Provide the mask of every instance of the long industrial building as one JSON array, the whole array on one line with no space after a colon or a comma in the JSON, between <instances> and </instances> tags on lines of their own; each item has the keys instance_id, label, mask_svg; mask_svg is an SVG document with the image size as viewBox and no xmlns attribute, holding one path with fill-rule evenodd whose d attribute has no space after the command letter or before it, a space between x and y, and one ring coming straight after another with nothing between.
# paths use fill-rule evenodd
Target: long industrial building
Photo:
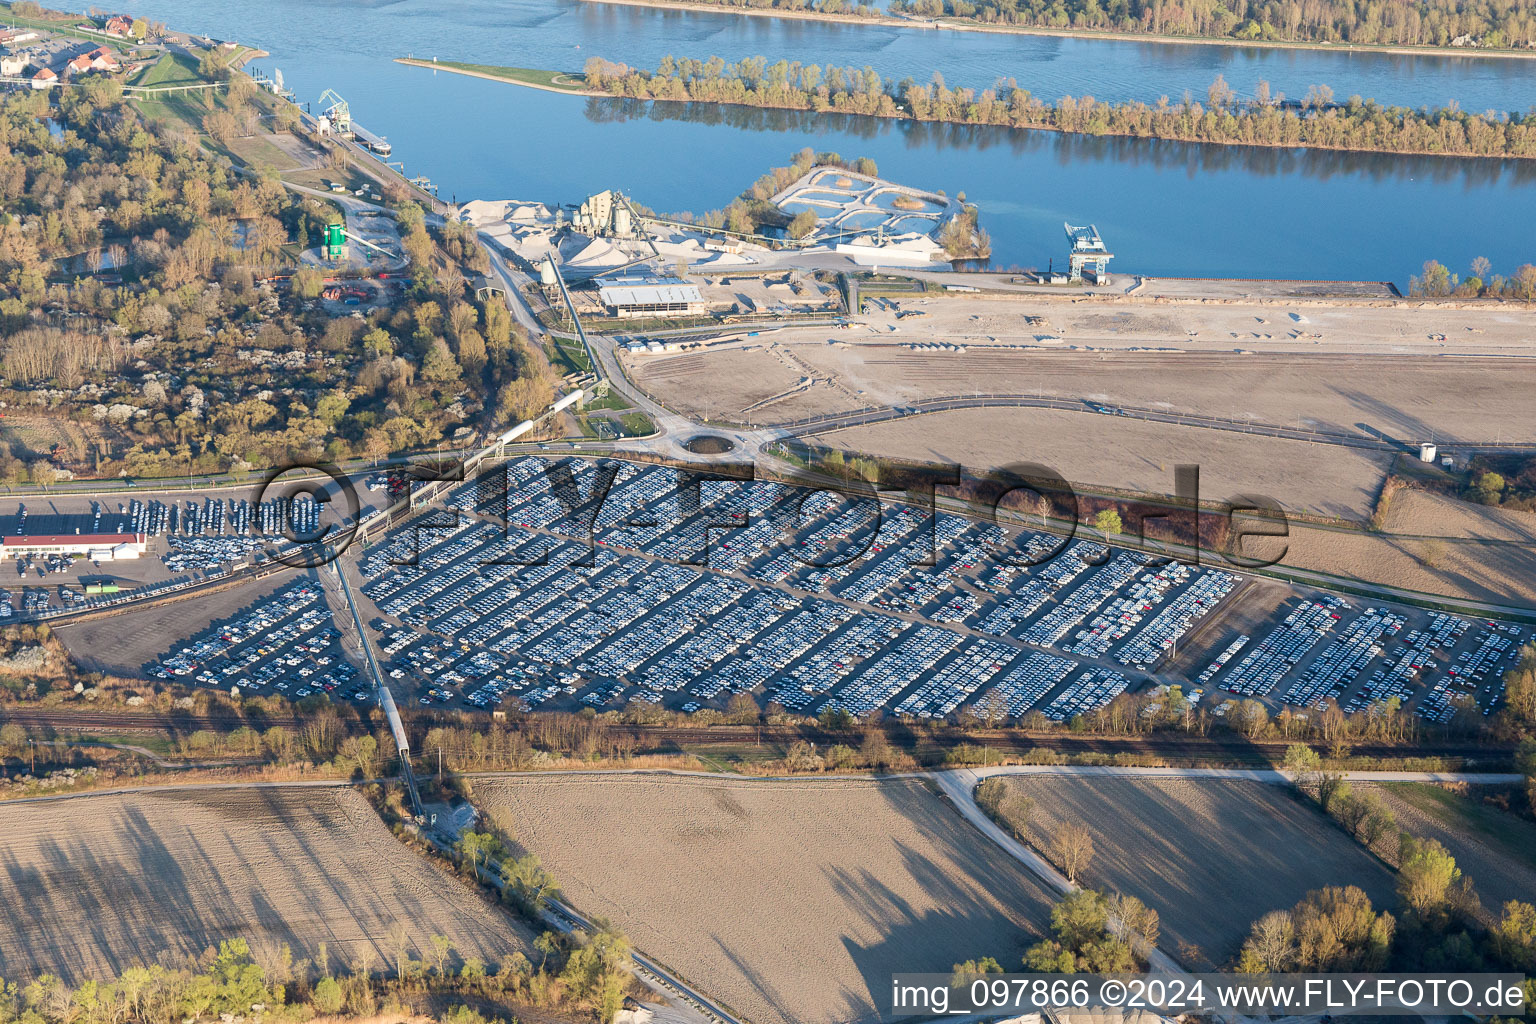
<instances>
[{"instance_id":1,"label":"long industrial building","mask_svg":"<svg viewBox=\"0 0 1536 1024\"><path fill-rule=\"evenodd\" d=\"M38 555L84 555L96 561L135 559L147 553L147 535L131 533L78 533L57 535L10 535L0 538L0 558L14 558Z\"/></svg>"},{"instance_id":2,"label":"long industrial building","mask_svg":"<svg viewBox=\"0 0 1536 1024\"><path fill-rule=\"evenodd\" d=\"M628 276L609 279L601 284L599 290L600 301L611 315L621 318L638 318L659 315L701 315L707 311L699 287L674 277Z\"/></svg>"}]
</instances>

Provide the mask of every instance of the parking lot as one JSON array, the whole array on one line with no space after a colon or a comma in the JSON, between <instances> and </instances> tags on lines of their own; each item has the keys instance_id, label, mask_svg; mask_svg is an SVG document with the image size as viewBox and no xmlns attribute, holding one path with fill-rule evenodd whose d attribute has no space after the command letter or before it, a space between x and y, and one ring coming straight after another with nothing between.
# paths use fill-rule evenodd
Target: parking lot
<instances>
[{"instance_id":1,"label":"parking lot","mask_svg":"<svg viewBox=\"0 0 1536 1024\"><path fill-rule=\"evenodd\" d=\"M14 571L15 583L0 592L0 621L11 616L41 616L116 604L144 597L148 591L169 590L266 560L279 551L293 547L292 539L318 535L325 508L305 493L294 498L280 497L258 502L245 498L71 498L22 500L0 513L0 533L13 537L142 534L146 540L146 554L139 558L101 561L78 555L26 554L7 560L6 582Z\"/></svg>"},{"instance_id":2,"label":"parking lot","mask_svg":"<svg viewBox=\"0 0 1536 1024\"><path fill-rule=\"evenodd\" d=\"M238 690L247 695L280 695L296 701L317 694L330 694L336 699L371 700L370 687L341 649L341 632L336 628L318 581L307 577L286 585L245 607L235 615L218 621L144 667L148 676L227 690Z\"/></svg>"},{"instance_id":3,"label":"parking lot","mask_svg":"<svg viewBox=\"0 0 1536 1024\"><path fill-rule=\"evenodd\" d=\"M1310 710L1333 698L1349 710L1394 697L1428 719L1447 721L1462 694L1473 694L1485 713L1500 699L1499 678L1529 629L1297 588L1242 633L1223 625L1224 612L1247 580L1218 568L1150 564L1140 555L1080 539L1038 566L1002 565L994 549L1039 555L1062 544L1056 536L1008 533L990 524L766 482L706 482L681 488L673 470L624 464L605 499L594 501L592 464L570 459L568 480L553 484L540 456L508 463L505 491L494 477L462 485L447 497L457 525L396 530L359 563L390 675L425 703L564 709L650 703L689 711L722 706L738 692L806 714L839 708L854 714L944 718L969 705L995 716L1021 717L1035 710L1060 721L1101 706L1122 692L1175 682L1219 712L1234 696ZM1197 629L1211 658L1171 671L1180 644Z\"/></svg>"}]
</instances>

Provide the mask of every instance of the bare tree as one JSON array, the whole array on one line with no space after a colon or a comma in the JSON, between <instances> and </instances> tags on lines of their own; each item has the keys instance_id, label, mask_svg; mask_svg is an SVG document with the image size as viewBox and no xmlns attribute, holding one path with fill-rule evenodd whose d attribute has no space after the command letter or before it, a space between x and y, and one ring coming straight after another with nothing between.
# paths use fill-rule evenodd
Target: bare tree
<instances>
[{"instance_id":1,"label":"bare tree","mask_svg":"<svg viewBox=\"0 0 1536 1024\"><path fill-rule=\"evenodd\" d=\"M1065 825L1057 832L1053 841L1054 850L1071 884L1077 884L1079 876L1086 868L1092 857L1094 848L1091 834L1085 828L1075 825Z\"/></svg>"},{"instance_id":2,"label":"bare tree","mask_svg":"<svg viewBox=\"0 0 1536 1024\"><path fill-rule=\"evenodd\" d=\"M1297 958L1297 945L1295 924L1289 911L1278 910L1267 913L1254 923L1249 938L1243 948L1242 967L1264 971L1277 972L1294 969Z\"/></svg>"},{"instance_id":3,"label":"bare tree","mask_svg":"<svg viewBox=\"0 0 1536 1024\"><path fill-rule=\"evenodd\" d=\"M390 930L388 934L394 957L397 983L403 984L407 976L406 968L409 955L408 951L410 943L409 933L404 923L397 923Z\"/></svg>"},{"instance_id":4,"label":"bare tree","mask_svg":"<svg viewBox=\"0 0 1536 1024\"><path fill-rule=\"evenodd\" d=\"M445 969L448 957L452 953L454 946L450 939L440 934L435 934L430 937L430 951L436 972L440 978L445 976Z\"/></svg>"}]
</instances>

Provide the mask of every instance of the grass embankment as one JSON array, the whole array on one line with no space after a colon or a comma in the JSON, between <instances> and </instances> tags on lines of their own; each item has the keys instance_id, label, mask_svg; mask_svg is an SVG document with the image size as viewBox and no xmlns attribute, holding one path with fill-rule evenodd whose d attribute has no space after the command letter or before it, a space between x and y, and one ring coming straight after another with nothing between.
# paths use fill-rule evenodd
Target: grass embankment
<instances>
[{"instance_id":1,"label":"grass embankment","mask_svg":"<svg viewBox=\"0 0 1536 1024\"><path fill-rule=\"evenodd\" d=\"M1510 817L1508 813L1435 785L1421 783L1389 782L1381 785L1405 803L1458 833L1475 837L1514 861L1536 868L1536 850L1523 845L1510 834Z\"/></svg>"},{"instance_id":2,"label":"grass embankment","mask_svg":"<svg viewBox=\"0 0 1536 1024\"><path fill-rule=\"evenodd\" d=\"M197 64L185 54L171 53L164 55L154 63L143 68L126 82L129 87L146 89L160 87L171 88L203 84L206 80L199 74Z\"/></svg>"},{"instance_id":3,"label":"grass embankment","mask_svg":"<svg viewBox=\"0 0 1536 1024\"><path fill-rule=\"evenodd\" d=\"M592 91L586 88L584 76L579 73L574 73L453 61L395 58L396 63L517 84L552 91L574 93L586 93Z\"/></svg>"},{"instance_id":4,"label":"grass embankment","mask_svg":"<svg viewBox=\"0 0 1536 1024\"><path fill-rule=\"evenodd\" d=\"M579 340L549 335L548 352L550 362L563 374L592 372L591 361Z\"/></svg>"}]
</instances>

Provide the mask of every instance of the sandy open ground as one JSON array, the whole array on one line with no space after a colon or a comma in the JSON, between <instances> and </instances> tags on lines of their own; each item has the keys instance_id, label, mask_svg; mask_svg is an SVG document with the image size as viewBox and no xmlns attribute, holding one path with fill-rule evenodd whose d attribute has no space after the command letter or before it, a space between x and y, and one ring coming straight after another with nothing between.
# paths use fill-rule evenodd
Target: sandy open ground
<instances>
[{"instance_id":1,"label":"sandy open ground","mask_svg":"<svg viewBox=\"0 0 1536 1024\"><path fill-rule=\"evenodd\" d=\"M1536 440L1536 422L1523 412L1536 378L1536 345L1529 311L1516 309L1466 311L1359 305L1281 307L1135 301L1114 303L927 297L898 300L902 308L926 314L898 319L891 311L865 315L851 329L793 328L683 354L631 358L636 380L678 409L729 417L784 389L787 363L823 383L797 399L769 403L739 417L764 425L814 414L980 392L1030 394L1205 414L1241 420L1437 441ZM933 343L965 347L965 352L912 348Z\"/></svg>"},{"instance_id":2,"label":"sandy open ground","mask_svg":"<svg viewBox=\"0 0 1536 1024\"><path fill-rule=\"evenodd\" d=\"M1332 821L1282 787L1246 781L1136 778L1020 776L1008 779L1008 785L1034 801L1029 831L1039 846L1062 824L1074 823L1091 830L1096 848L1085 879L1090 886L1137 896L1161 915L1162 948L1176 954L1186 942L1198 946L1204 957L1220 966L1237 953L1254 919L1271 910L1292 907L1308 891L1328 885L1357 885L1381 908L1394 901L1394 876Z\"/></svg>"},{"instance_id":3,"label":"sandy open ground","mask_svg":"<svg viewBox=\"0 0 1536 1024\"><path fill-rule=\"evenodd\" d=\"M858 318L854 329L837 332L841 340L856 341L872 338L990 344L1033 344L1124 349L1142 346L1173 347L1183 351L1286 350L1326 353L1351 352L1417 352L1425 354L1530 353L1529 309L1516 305L1460 309L1405 303L1311 299L1260 302L1214 301L1133 296L1091 301L1075 296L1034 296L942 295L929 293L889 297L899 309L876 308Z\"/></svg>"},{"instance_id":4,"label":"sandy open ground","mask_svg":"<svg viewBox=\"0 0 1536 1024\"><path fill-rule=\"evenodd\" d=\"M391 929L404 923L418 958L433 934L447 935L463 955L499 963L516 950L530 951L529 939L512 919L461 883L439 872L395 839L363 798L349 789L294 788L152 793L78 798L54 802L4 805L6 841L0 848L0 976L20 981L48 971L74 982L184 955L195 955L224 939L244 937L256 952L288 943L296 958L313 957L324 941L333 957L354 961L365 946L374 949L374 970L392 956Z\"/></svg>"},{"instance_id":5,"label":"sandy open ground","mask_svg":"<svg viewBox=\"0 0 1536 1024\"><path fill-rule=\"evenodd\" d=\"M1050 900L1022 870L916 781L756 782L658 776L574 777L476 782L476 801L512 823L520 841L552 869L576 908L616 920L639 946L756 1024L874 1021L887 1000L893 971L949 971L955 962L989 954L1016 968L1024 949L1046 925Z\"/></svg>"}]
</instances>

